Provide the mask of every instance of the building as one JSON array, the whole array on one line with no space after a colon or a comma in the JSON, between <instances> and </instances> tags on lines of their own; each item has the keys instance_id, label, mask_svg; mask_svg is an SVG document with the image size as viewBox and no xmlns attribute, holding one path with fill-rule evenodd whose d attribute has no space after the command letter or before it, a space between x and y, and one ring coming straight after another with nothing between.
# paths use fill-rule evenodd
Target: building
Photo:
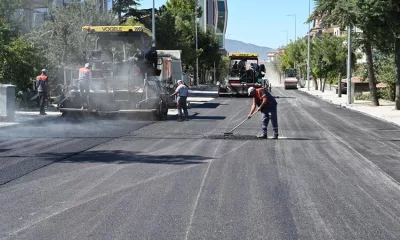
<instances>
[{"instance_id":1,"label":"building","mask_svg":"<svg viewBox=\"0 0 400 240\"><path fill-rule=\"evenodd\" d=\"M25 30L28 31L33 28L38 27L47 19L48 15L48 9L51 7L61 7L69 4L74 0L28 0L23 9L18 10L16 13L16 18L23 17ZM100 11L108 11L110 8L112 0L95 0L98 6Z\"/></svg>"},{"instance_id":2,"label":"building","mask_svg":"<svg viewBox=\"0 0 400 240\"><path fill-rule=\"evenodd\" d=\"M343 29L336 25L334 25L327 27L322 26L320 19L321 18L315 18L313 22L312 28L311 28L309 33L311 38L317 37L321 37L323 33L327 33L331 36L343 37L347 36L347 31L348 31L347 27ZM366 56L363 52L361 48L356 49L356 53L361 53L361 56L362 55L360 59L356 59L358 64L362 64L366 63ZM356 27L353 29L353 33L363 33L361 32L363 31ZM347 44L347 41L345 41L344 44Z\"/></svg>"},{"instance_id":3,"label":"building","mask_svg":"<svg viewBox=\"0 0 400 240\"><path fill-rule=\"evenodd\" d=\"M227 0L199 0L199 5L202 9L203 13L199 20L200 28L205 31L209 28L213 29L219 40L220 46L221 49L225 49L225 38L227 26L228 18L228 13Z\"/></svg>"}]
</instances>

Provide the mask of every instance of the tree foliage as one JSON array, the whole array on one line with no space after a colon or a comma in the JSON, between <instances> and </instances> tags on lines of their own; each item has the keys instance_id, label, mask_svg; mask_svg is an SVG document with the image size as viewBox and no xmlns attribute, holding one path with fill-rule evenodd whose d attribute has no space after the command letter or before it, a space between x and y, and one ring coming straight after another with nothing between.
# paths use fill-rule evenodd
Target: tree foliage
<instances>
[{"instance_id":1,"label":"tree foliage","mask_svg":"<svg viewBox=\"0 0 400 240\"><path fill-rule=\"evenodd\" d=\"M400 29L400 1L384 0L315 0L316 4L316 8L309 21L317 17L322 18L323 25L328 26L335 24L345 27L352 25L363 31L359 35L359 42L362 46L367 58L367 63L368 75L370 86L370 93L372 100L375 105L379 105L376 86L373 55L373 50L376 49L385 53L395 53L394 58L399 60L395 61L396 65L396 76L397 80L396 95L396 109L400 109L400 41L399 37Z\"/></svg>"},{"instance_id":2,"label":"tree foliage","mask_svg":"<svg viewBox=\"0 0 400 240\"><path fill-rule=\"evenodd\" d=\"M40 58L32 45L23 36L19 36L17 29L18 23L17 19L12 18L17 8L21 6L22 1L8 0L2 0L0 3L0 83L10 83L17 86L17 90L23 89L24 91L30 84L30 78L34 76L40 66L38 66L38 63L46 60Z\"/></svg>"},{"instance_id":3,"label":"tree foliage","mask_svg":"<svg viewBox=\"0 0 400 240\"><path fill-rule=\"evenodd\" d=\"M115 19L113 14L109 13L100 12L94 4L88 1L84 2L85 3L74 2L65 7L59 8L53 8L50 10L51 18L43 23L40 28L34 31L29 34L29 40L33 42L36 49L44 57L48 60L49 65L45 67L49 69L50 76L57 77L62 66L74 66L83 65L85 62L84 54L85 46L84 42L85 34L82 30L83 26L97 25L101 26L116 25L119 23Z\"/></svg>"}]
</instances>

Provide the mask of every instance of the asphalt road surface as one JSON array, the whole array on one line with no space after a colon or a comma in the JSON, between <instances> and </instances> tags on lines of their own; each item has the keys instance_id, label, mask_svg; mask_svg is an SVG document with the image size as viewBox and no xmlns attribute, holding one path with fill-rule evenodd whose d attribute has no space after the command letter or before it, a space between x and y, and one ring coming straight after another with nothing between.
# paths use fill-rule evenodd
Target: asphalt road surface
<instances>
[{"instance_id":1,"label":"asphalt road surface","mask_svg":"<svg viewBox=\"0 0 400 240\"><path fill-rule=\"evenodd\" d=\"M400 239L400 128L346 109L334 106L295 90L287 91L273 87L273 95L278 96L280 139L255 139L260 130L260 114L256 115L236 130L231 138L223 140L222 135L243 120L248 114L251 100L246 98L219 98L189 110L193 118L189 121L180 123L174 120L158 122L111 120L89 120L77 122L63 120L0 130L0 239L232 239Z\"/></svg>"}]
</instances>

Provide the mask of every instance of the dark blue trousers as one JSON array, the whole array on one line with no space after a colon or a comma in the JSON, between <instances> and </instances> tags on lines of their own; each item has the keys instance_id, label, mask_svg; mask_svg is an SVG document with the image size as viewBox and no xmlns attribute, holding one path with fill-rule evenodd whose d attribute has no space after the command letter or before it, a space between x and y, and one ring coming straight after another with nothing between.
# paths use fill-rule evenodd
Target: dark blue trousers
<instances>
[{"instance_id":1,"label":"dark blue trousers","mask_svg":"<svg viewBox=\"0 0 400 240\"><path fill-rule=\"evenodd\" d=\"M277 111L277 107L275 106L271 107L267 107L263 108L261 112L262 114L262 130L264 134L268 134L267 133L268 126L270 119L273 127L273 131L274 135L277 134L278 134L278 128Z\"/></svg>"}]
</instances>

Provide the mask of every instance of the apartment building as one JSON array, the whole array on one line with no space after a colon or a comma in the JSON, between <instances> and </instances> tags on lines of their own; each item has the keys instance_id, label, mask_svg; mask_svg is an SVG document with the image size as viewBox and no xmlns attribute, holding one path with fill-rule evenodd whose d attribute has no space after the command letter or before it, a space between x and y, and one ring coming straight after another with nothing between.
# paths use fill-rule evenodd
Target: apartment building
<instances>
[{"instance_id":1,"label":"apartment building","mask_svg":"<svg viewBox=\"0 0 400 240\"><path fill-rule=\"evenodd\" d=\"M23 17L24 23L25 31L29 31L33 28L38 27L47 19L48 15L48 9L51 7L61 7L66 6L74 0L29 0L26 4L23 9L19 9L16 13L16 18ZM98 6L100 11L107 11L111 8L112 0L94 0Z\"/></svg>"},{"instance_id":2,"label":"apartment building","mask_svg":"<svg viewBox=\"0 0 400 240\"><path fill-rule=\"evenodd\" d=\"M336 25L333 25L329 27L324 27L322 26L320 18L316 18L313 22L312 28L311 28L309 33L311 38L318 37L322 36L322 34L326 33L332 36L344 37L347 36L347 31L348 31L347 27L343 29ZM356 53L361 53L362 57L356 61L358 62L356 63L366 63L366 56L360 48L356 49ZM353 32L359 33L363 32L358 28L355 28L354 27ZM345 45L348 42L344 42Z\"/></svg>"},{"instance_id":3,"label":"apartment building","mask_svg":"<svg viewBox=\"0 0 400 240\"><path fill-rule=\"evenodd\" d=\"M203 9L203 13L199 20L200 28L205 32L209 26L214 30L219 40L220 46L221 49L225 49L225 38L227 26L228 19L228 15L227 0L199 0L199 6Z\"/></svg>"}]
</instances>

